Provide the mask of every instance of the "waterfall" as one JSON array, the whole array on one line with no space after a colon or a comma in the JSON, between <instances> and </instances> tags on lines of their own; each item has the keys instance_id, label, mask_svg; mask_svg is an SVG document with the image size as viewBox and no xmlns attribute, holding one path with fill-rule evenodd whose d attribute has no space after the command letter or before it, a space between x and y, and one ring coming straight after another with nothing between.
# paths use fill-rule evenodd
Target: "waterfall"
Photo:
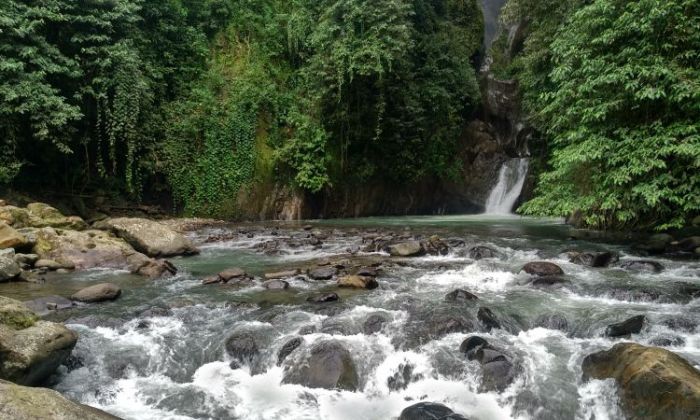
<instances>
[{"instance_id":1,"label":"waterfall","mask_svg":"<svg viewBox=\"0 0 700 420\"><path fill-rule=\"evenodd\" d=\"M515 158L507 161L503 164L499 172L498 180L491 192L485 204L485 213L490 214L510 214L521 192L527 174L529 162L527 158Z\"/></svg>"}]
</instances>

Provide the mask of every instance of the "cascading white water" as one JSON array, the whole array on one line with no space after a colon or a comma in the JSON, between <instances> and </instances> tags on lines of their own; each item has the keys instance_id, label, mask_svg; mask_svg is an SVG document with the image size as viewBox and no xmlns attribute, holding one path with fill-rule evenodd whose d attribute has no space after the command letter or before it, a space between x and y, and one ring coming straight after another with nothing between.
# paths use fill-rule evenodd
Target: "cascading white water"
<instances>
[{"instance_id":1,"label":"cascading white water","mask_svg":"<svg viewBox=\"0 0 700 420\"><path fill-rule=\"evenodd\" d=\"M529 161L527 158L515 158L506 161L500 169L498 181L492 190L485 204L485 214L510 214L521 192L527 174Z\"/></svg>"}]
</instances>

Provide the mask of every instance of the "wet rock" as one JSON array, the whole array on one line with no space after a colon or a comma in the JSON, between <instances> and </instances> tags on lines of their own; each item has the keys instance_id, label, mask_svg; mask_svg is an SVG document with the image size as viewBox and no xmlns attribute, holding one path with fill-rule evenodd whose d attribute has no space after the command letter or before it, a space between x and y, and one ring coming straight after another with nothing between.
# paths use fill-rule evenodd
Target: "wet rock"
<instances>
[{"instance_id":1,"label":"wet rock","mask_svg":"<svg viewBox=\"0 0 700 420\"><path fill-rule=\"evenodd\" d=\"M560 314L542 314L535 320L534 325L536 327L540 327L554 330L567 331L569 327L569 323L566 317Z\"/></svg>"},{"instance_id":2,"label":"wet rock","mask_svg":"<svg viewBox=\"0 0 700 420\"><path fill-rule=\"evenodd\" d=\"M226 283L234 279L238 279L247 275L243 269L235 267L237 268L229 268L217 274L222 283Z\"/></svg>"},{"instance_id":3,"label":"wet rock","mask_svg":"<svg viewBox=\"0 0 700 420\"><path fill-rule=\"evenodd\" d=\"M26 237L11 227L3 221L0 221L0 249L13 248L17 249L25 247L29 243Z\"/></svg>"},{"instance_id":4,"label":"wet rock","mask_svg":"<svg viewBox=\"0 0 700 420\"><path fill-rule=\"evenodd\" d=\"M0 282L4 282L12 280L20 275L21 269L18 263L10 256L0 256Z\"/></svg>"},{"instance_id":5,"label":"wet rock","mask_svg":"<svg viewBox=\"0 0 700 420\"><path fill-rule=\"evenodd\" d=\"M410 383L420 380L423 376L419 374L413 374L414 366L408 362L404 364L400 364L396 373L388 378L387 379L387 385L390 390L395 391L406 389Z\"/></svg>"},{"instance_id":6,"label":"wet rock","mask_svg":"<svg viewBox=\"0 0 700 420\"><path fill-rule=\"evenodd\" d=\"M202 279L202 284L205 285L218 284L222 282L219 276L217 275L213 275L215 276L209 276Z\"/></svg>"},{"instance_id":7,"label":"wet rock","mask_svg":"<svg viewBox=\"0 0 700 420\"><path fill-rule=\"evenodd\" d=\"M610 325L606 328L605 335L609 337L617 337L628 336L632 334L636 334L640 332L644 324L646 319L644 315L639 315L630 318L624 321Z\"/></svg>"},{"instance_id":8,"label":"wet rock","mask_svg":"<svg viewBox=\"0 0 700 420\"><path fill-rule=\"evenodd\" d=\"M646 288L611 288L603 287L601 291L600 295L607 296L613 299L634 302L651 302L659 300L661 296L660 292Z\"/></svg>"},{"instance_id":9,"label":"wet rock","mask_svg":"<svg viewBox=\"0 0 700 420\"><path fill-rule=\"evenodd\" d=\"M227 353L236 360L242 363L250 364L259 353L259 349L254 335L249 332L237 332L228 337L225 343L225 348Z\"/></svg>"},{"instance_id":10,"label":"wet rock","mask_svg":"<svg viewBox=\"0 0 700 420\"><path fill-rule=\"evenodd\" d=\"M477 296L465 290L461 289L457 289L445 295L445 301L450 302L469 302L478 300Z\"/></svg>"},{"instance_id":11,"label":"wet rock","mask_svg":"<svg viewBox=\"0 0 700 420\"><path fill-rule=\"evenodd\" d=\"M278 360L277 365L281 365L285 358L297 349L304 342L303 338L299 337L295 337L284 344L278 353Z\"/></svg>"},{"instance_id":12,"label":"wet rock","mask_svg":"<svg viewBox=\"0 0 700 420\"><path fill-rule=\"evenodd\" d=\"M71 401L55 391L45 388L27 387L0 380L0 418L16 420L41 420L45 419L66 420L119 420L119 418L92 407Z\"/></svg>"},{"instance_id":13,"label":"wet rock","mask_svg":"<svg viewBox=\"0 0 700 420\"><path fill-rule=\"evenodd\" d=\"M449 248L448 244L440 239L438 235L433 235L426 241L421 244L425 252L431 255L447 255L449 252Z\"/></svg>"},{"instance_id":14,"label":"wet rock","mask_svg":"<svg viewBox=\"0 0 700 420\"><path fill-rule=\"evenodd\" d=\"M454 412L454 411L442 404L429 402L420 402L404 409L397 420L467 420L467 418Z\"/></svg>"},{"instance_id":15,"label":"wet rock","mask_svg":"<svg viewBox=\"0 0 700 420\"><path fill-rule=\"evenodd\" d=\"M665 252L674 239L670 234L661 233L650 236L645 242L633 246L634 249L646 252L650 254L660 254Z\"/></svg>"},{"instance_id":16,"label":"wet rock","mask_svg":"<svg viewBox=\"0 0 700 420\"><path fill-rule=\"evenodd\" d=\"M308 275L311 279L318 280L328 280L334 277L337 273L337 269L334 267L321 267L308 271Z\"/></svg>"},{"instance_id":17,"label":"wet rock","mask_svg":"<svg viewBox=\"0 0 700 420\"><path fill-rule=\"evenodd\" d=\"M662 347L681 346L685 345L685 341L682 337L675 336L671 337L658 337L650 340L650 344L654 346Z\"/></svg>"},{"instance_id":18,"label":"wet rock","mask_svg":"<svg viewBox=\"0 0 700 420\"><path fill-rule=\"evenodd\" d=\"M660 272L664 269L663 265L655 261L643 260L634 260L630 261L625 261L620 264L620 267L624 269L637 272L656 273Z\"/></svg>"},{"instance_id":19,"label":"wet rock","mask_svg":"<svg viewBox=\"0 0 700 420\"><path fill-rule=\"evenodd\" d=\"M680 356L667 350L655 347L647 347L634 343L620 343L607 350L588 355L583 361L582 366L584 380L614 378L619 386L619 394L623 408L630 419L683 419L700 418L700 372Z\"/></svg>"},{"instance_id":20,"label":"wet rock","mask_svg":"<svg viewBox=\"0 0 700 420\"><path fill-rule=\"evenodd\" d=\"M431 340L438 339L448 334L455 333L465 333L472 332L477 330L477 323L474 319L467 317L467 315L438 311L438 312L423 314L419 314L411 321L416 327L417 338L421 342L426 342Z\"/></svg>"},{"instance_id":21,"label":"wet rock","mask_svg":"<svg viewBox=\"0 0 700 420\"><path fill-rule=\"evenodd\" d=\"M502 328L497 316L488 308L484 307L480 307L478 310L477 315L478 320L481 322L487 332L493 329Z\"/></svg>"},{"instance_id":22,"label":"wet rock","mask_svg":"<svg viewBox=\"0 0 700 420\"><path fill-rule=\"evenodd\" d=\"M513 381L517 375L518 369L516 365L512 362L512 357L502 350L491 345L483 338L477 336L473 336L464 340L460 347L460 351L466 355L468 360L477 361L481 366L481 371L482 375L480 387L480 392L485 392L496 391L501 392L507 388Z\"/></svg>"},{"instance_id":23,"label":"wet rock","mask_svg":"<svg viewBox=\"0 0 700 420\"><path fill-rule=\"evenodd\" d=\"M295 270L291 270L281 271L275 272L265 273L264 277L269 280L278 279L283 279L287 278L294 277L300 274L300 270L296 269Z\"/></svg>"},{"instance_id":24,"label":"wet rock","mask_svg":"<svg viewBox=\"0 0 700 420\"><path fill-rule=\"evenodd\" d=\"M700 236L695 236L691 237L685 238L678 242L679 249L685 252L694 252L700 245Z\"/></svg>"},{"instance_id":25,"label":"wet rock","mask_svg":"<svg viewBox=\"0 0 700 420\"><path fill-rule=\"evenodd\" d=\"M468 253L469 258L477 260L488 258L498 258L499 254L496 250L490 247L486 246L475 246L470 249Z\"/></svg>"},{"instance_id":26,"label":"wet rock","mask_svg":"<svg viewBox=\"0 0 700 420\"><path fill-rule=\"evenodd\" d=\"M64 362L70 354L77 341L77 334L60 324L38 320L37 316L20 302L9 298L0 297L0 356L0 379L5 379L23 385L38 385L50 376L60 364Z\"/></svg>"},{"instance_id":27,"label":"wet rock","mask_svg":"<svg viewBox=\"0 0 700 420\"><path fill-rule=\"evenodd\" d=\"M365 334L370 335L381 331L384 325L389 319L383 314L372 314L367 318L363 324L363 330Z\"/></svg>"},{"instance_id":28,"label":"wet rock","mask_svg":"<svg viewBox=\"0 0 700 420\"><path fill-rule=\"evenodd\" d=\"M610 264L618 261L619 257L617 253L609 252L568 252L569 261L575 264L593 267L608 267Z\"/></svg>"},{"instance_id":29,"label":"wet rock","mask_svg":"<svg viewBox=\"0 0 700 420\"><path fill-rule=\"evenodd\" d=\"M171 316L173 313L171 309L163 307L154 306L140 313L139 316L143 318L160 317L164 317Z\"/></svg>"},{"instance_id":30,"label":"wet rock","mask_svg":"<svg viewBox=\"0 0 700 420\"><path fill-rule=\"evenodd\" d=\"M132 268L132 272L147 277L151 279L155 279L160 278L166 276L171 276L177 274L177 269L170 261L162 259L149 259L145 264L141 266L135 271Z\"/></svg>"},{"instance_id":31,"label":"wet rock","mask_svg":"<svg viewBox=\"0 0 700 420\"><path fill-rule=\"evenodd\" d=\"M43 316L55 311L63 310L72 308L75 305L72 301L63 297L62 296L51 296L43 297L24 302L24 305L39 315Z\"/></svg>"},{"instance_id":32,"label":"wet rock","mask_svg":"<svg viewBox=\"0 0 700 420\"><path fill-rule=\"evenodd\" d=\"M283 280L269 280L263 283L263 287L264 287L269 290L284 290L289 288L290 287L289 283Z\"/></svg>"},{"instance_id":33,"label":"wet rock","mask_svg":"<svg viewBox=\"0 0 700 420\"><path fill-rule=\"evenodd\" d=\"M698 326L697 322L689 318L681 317L675 317L663 320L661 323L666 326L673 330L676 330L688 332L694 332Z\"/></svg>"},{"instance_id":34,"label":"wet rock","mask_svg":"<svg viewBox=\"0 0 700 420\"><path fill-rule=\"evenodd\" d=\"M420 242L416 240L404 242L388 246L388 251L390 255L403 257L418 256L423 254L426 252Z\"/></svg>"},{"instance_id":35,"label":"wet rock","mask_svg":"<svg viewBox=\"0 0 700 420\"><path fill-rule=\"evenodd\" d=\"M111 283L101 283L82 289L71 296L71 300L87 303L92 303L115 300L121 296L121 289L117 286Z\"/></svg>"},{"instance_id":36,"label":"wet rock","mask_svg":"<svg viewBox=\"0 0 700 420\"><path fill-rule=\"evenodd\" d=\"M172 229L166 225L155 221L139 218L113 218L96 223L95 226L101 229L108 230L112 232L130 244L136 250L152 257L164 257L180 255L189 255L198 253L198 251L186 237Z\"/></svg>"},{"instance_id":37,"label":"wet rock","mask_svg":"<svg viewBox=\"0 0 700 420\"><path fill-rule=\"evenodd\" d=\"M17 263L21 265L23 264L29 267L33 267L38 260L39 260L39 256L35 254L29 254L17 253L14 258Z\"/></svg>"},{"instance_id":38,"label":"wet rock","mask_svg":"<svg viewBox=\"0 0 700 420\"><path fill-rule=\"evenodd\" d=\"M524 265L521 270L529 274L537 276L550 276L563 275L564 273L562 269L557 265L550 262L540 261L531 262Z\"/></svg>"},{"instance_id":39,"label":"wet rock","mask_svg":"<svg viewBox=\"0 0 700 420\"><path fill-rule=\"evenodd\" d=\"M378 268L374 267L361 267L355 274L360 276L373 277L377 277L379 273L379 272Z\"/></svg>"},{"instance_id":40,"label":"wet rock","mask_svg":"<svg viewBox=\"0 0 700 420\"><path fill-rule=\"evenodd\" d=\"M335 293L325 293L316 295L307 298L307 301L313 303L322 303L338 301L339 300L339 296Z\"/></svg>"},{"instance_id":41,"label":"wet rock","mask_svg":"<svg viewBox=\"0 0 700 420\"><path fill-rule=\"evenodd\" d=\"M343 345L336 341L324 341L313 346L303 362L289 368L285 372L283 382L297 384L312 388L339 389L351 391L357 390L359 380L355 365L350 353Z\"/></svg>"},{"instance_id":42,"label":"wet rock","mask_svg":"<svg viewBox=\"0 0 700 420\"><path fill-rule=\"evenodd\" d=\"M687 283L680 283L679 294L690 297L691 299L700 298L700 285L696 285Z\"/></svg>"},{"instance_id":43,"label":"wet rock","mask_svg":"<svg viewBox=\"0 0 700 420\"><path fill-rule=\"evenodd\" d=\"M339 287L343 287L365 289L374 289L378 287L378 283L375 278L371 277L355 275L351 275L349 276L345 276L338 279L337 283Z\"/></svg>"}]
</instances>

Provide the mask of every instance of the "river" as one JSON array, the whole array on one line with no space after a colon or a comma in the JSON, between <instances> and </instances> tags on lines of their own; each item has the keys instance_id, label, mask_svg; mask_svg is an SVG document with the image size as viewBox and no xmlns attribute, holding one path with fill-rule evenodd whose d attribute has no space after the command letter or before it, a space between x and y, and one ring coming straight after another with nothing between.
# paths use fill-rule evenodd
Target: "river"
<instances>
[{"instance_id":1,"label":"river","mask_svg":"<svg viewBox=\"0 0 700 420\"><path fill-rule=\"evenodd\" d=\"M700 285L700 263L696 260L652 258L664 266L662 273L635 272L620 267L596 268L572 264L562 252L569 249L618 251L621 261L637 259L626 244L604 244L569 239L569 228L558 220L497 216L433 216L311 221L311 231L295 224L251 224L208 228L188 233L203 251L198 256L172 259L180 272L174 277L153 281L107 269L55 276L42 286L27 284L0 285L0 294L21 299L54 293L66 296L91 283L111 281L125 290L119 301L85 306L55 315L80 334L69 368L63 365L53 380L53 388L71 398L128 419L393 419L403 408L419 401L441 402L470 419L622 419L612 380L582 382L581 361L586 355L625 340L604 337L605 326L642 314L648 319L643 331L626 339L644 344L661 344L698 366L700 362L700 299L693 299L683 290ZM348 349L357 368L358 390L353 392L312 388L282 382L287 368L298 362L305 348L332 338ZM286 290L266 290L259 279L265 273L342 259L352 260L383 258L376 290L337 289L334 280L311 280L303 274L286 279L291 287ZM502 392L480 392L480 366L458 351L463 339L477 334L505 351L517 364L517 376ZM448 255L390 259L379 253L346 254L363 246L363 238L391 233L397 236L438 235L452 243ZM473 320L478 307L487 307L501 320L501 328L431 334L444 314L461 314ZM228 335L247 330L257 338L260 350L249 363L235 364L223 347ZM564 284L534 287L530 276L519 270L525 263L538 260L552 261L564 269ZM238 266L257 278L249 286L202 285L201 278ZM460 287L478 296L477 303L447 302L444 295ZM472 260L467 250L481 244L496 250L498 257ZM278 351L294 337L302 337L301 346L278 365ZM337 291L339 301L320 304L308 303L306 298L324 291ZM378 331L367 332L366 320L373 315L383 319ZM565 322L555 329L542 320L552 315ZM282 245L271 251L259 245L275 240ZM311 234L323 238L321 244L305 239ZM391 378L405 378L399 387Z\"/></svg>"}]
</instances>

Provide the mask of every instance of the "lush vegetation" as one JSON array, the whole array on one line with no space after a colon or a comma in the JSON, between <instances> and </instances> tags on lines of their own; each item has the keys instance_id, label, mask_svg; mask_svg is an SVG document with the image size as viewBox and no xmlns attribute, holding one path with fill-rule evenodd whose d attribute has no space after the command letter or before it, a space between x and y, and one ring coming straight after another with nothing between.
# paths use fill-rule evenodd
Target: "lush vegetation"
<instances>
[{"instance_id":1,"label":"lush vegetation","mask_svg":"<svg viewBox=\"0 0 700 420\"><path fill-rule=\"evenodd\" d=\"M467 114L480 101L472 57L479 52L483 23L476 0L154 0L27 1L7 0L0 19L0 136L7 140L0 151L0 182L36 180L39 173L44 185L79 190L106 185L138 197L145 185L168 188L187 213L224 215L231 212L240 189L273 172L284 182L314 192L342 183L360 183L373 179L408 182L428 176L448 177L455 172L454 145Z\"/></svg>"},{"instance_id":2,"label":"lush vegetation","mask_svg":"<svg viewBox=\"0 0 700 420\"><path fill-rule=\"evenodd\" d=\"M541 174L535 198L519 209L524 213L564 216L578 212L586 225L598 228L665 228L682 226L700 212L700 66L700 2L687 0L654 1L606 0L553 2L549 1L511 0L506 17L511 19L528 19L530 32L522 53L500 71L519 78L524 92L524 102L533 122L546 136L550 150L549 167Z\"/></svg>"}]
</instances>

